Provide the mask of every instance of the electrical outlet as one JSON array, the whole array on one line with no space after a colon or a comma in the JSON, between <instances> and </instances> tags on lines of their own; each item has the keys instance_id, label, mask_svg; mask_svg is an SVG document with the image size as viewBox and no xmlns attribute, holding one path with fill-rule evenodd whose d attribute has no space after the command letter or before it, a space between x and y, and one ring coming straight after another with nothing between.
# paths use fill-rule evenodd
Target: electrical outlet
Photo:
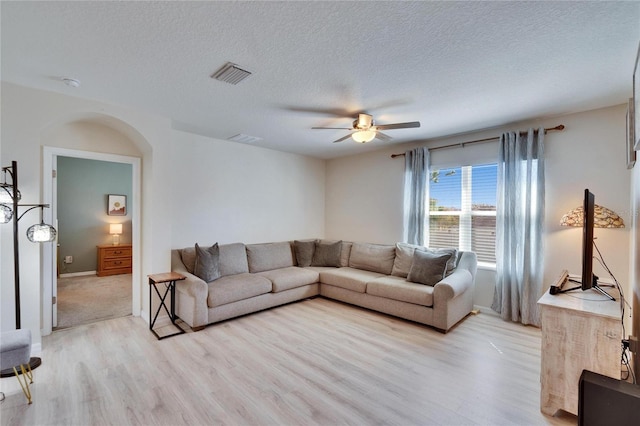
<instances>
[{"instance_id":1,"label":"electrical outlet","mask_svg":"<svg viewBox=\"0 0 640 426\"><path fill-rule=\"evenodd\" d=\"M629 349L632 353L636 353L637 354L639 349L638 344L638 337L636 336L629 336Z\"/></svg>"},{"instance_id":2,"label":"electrical outlet","mask_svg":"<svg viewBox=\"0 0 640 426\"><path fill-rule=\"evenodd\" d=\"M64 261L64 263L69 264L73 263L73 256L65 256Z\"/></svg>"}]
</instances>

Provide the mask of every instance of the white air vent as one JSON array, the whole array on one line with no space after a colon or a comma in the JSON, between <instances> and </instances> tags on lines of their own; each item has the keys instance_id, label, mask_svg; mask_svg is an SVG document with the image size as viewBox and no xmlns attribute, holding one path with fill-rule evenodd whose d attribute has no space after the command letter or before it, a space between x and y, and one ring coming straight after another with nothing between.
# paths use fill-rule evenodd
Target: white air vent
<instances>
[{"instance_id":1,"label":"white air vent","mask_svg":"<svg viewBox=\"0 0 640 426\"><path fill-rule=\"evenodd\" d=\"M249 143L249 144L257 142L261 140L262 140L262 138L243 134L238 134L227 139L231 141L242 143Z\"/></svg>"},{"instance_id":2,"label":"white air vent","mask_svg":"<svg viewBox=\"0 0 640 426\"><path fill-rule=\"evenodd\" d=\"M235 85L251 75L251 72L245 70L241 68L237 65L230 62L228 62L212 75L211 78L212 78Z\"/></svg>"}]
</instances>

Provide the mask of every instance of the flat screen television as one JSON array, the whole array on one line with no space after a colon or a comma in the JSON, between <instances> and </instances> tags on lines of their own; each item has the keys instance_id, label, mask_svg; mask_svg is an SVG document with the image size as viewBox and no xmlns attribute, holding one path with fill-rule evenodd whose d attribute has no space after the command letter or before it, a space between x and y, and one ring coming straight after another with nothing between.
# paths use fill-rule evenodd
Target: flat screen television
<instances>
[{"instance_id":1,"label":"flat screen television","mask_svg":"<svg viewBox=\"0 0 640 426\"><path fill-rule=\"evenodd\" d=\"M615 301L614 297L610 295L598 285L598 277L593 274L593 259L594 235L595 195L585 188L583 210L584 208L583 230L582 253L582 274L581 287L583 291L592 289L597 291L610 299Z\"/></svg>"}]
</instances>

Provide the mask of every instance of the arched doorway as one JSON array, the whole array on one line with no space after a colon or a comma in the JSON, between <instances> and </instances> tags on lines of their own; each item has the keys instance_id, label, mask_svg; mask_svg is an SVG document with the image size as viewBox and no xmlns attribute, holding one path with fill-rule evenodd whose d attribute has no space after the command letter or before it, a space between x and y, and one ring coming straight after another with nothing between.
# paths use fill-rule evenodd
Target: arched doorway
<instances>
[{"instance_id":1,"label":"arched doorway","mask_svg":"<svg viewBox=\"0 0 640 426\"><path fill-rule=\"evenodd\" d=\"M68 143L64 145L71 146L76 146L83 149L77 149L49 146L43 147L43 200L51 205L51 209L46 209L47 220L56 224L57 215L55 175L56 157L61 156L128 164L132 166L132 204L131 231L133 268L132 275L132 314L136 316L140 315L141 299L140 289L141 241L141 186L142 181L141 168L141 154L139 156L97 152L98 149L104 149L104 146L95 146L95 141L87 143L82 142ZM126 137L115 146L109 147L112 151L131 152L137 151L121 146L127 142L138 146L141 142L148 147L146 140L134 129L127 124L115 118L98 114L94 114L74 119L50 128L46 134L50 136L62 133L67 138L67 130L61 132L60 128L82 124L86 131L86 125L103 126L106 132L115 130ZM55 247L43 247L42 290L42 335L49 335L53 329L55 311L54 300L56 293L56 283L57 265ZM80 139L87 136L80 131L76 136ZM56 142L56 137L47 137L48 141Z\"/></svg>"}]
</instances>

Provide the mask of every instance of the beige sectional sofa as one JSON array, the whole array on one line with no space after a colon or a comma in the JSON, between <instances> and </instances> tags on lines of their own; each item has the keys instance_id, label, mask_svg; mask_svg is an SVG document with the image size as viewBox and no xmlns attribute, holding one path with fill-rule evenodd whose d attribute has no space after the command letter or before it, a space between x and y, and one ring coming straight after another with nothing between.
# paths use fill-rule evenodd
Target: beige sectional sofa
<instances>
[{"instance_id":1,"label":"beige sectional sofa","mask_svg":"<svg viewBox=\"0 0 640 426\"><path fill-rule=\"evenodd\" d=\"M451 250L436 250L404 244L384 245L338 241L307 240L246 245L242 243L215 245L209 248L210 263L203 262L203 249L194 247L172 250L171 256L172 270L187 276L186 280L178 282L176 296L176 314L196 331L216 322L319 295L428 325L445 332L471 312L473 305L473 288L477 266L476 253ZM202 275L202 264L212 269L213 275ZM213 277L209 283L197 276Z\"/></svg>"}]
</instances>

